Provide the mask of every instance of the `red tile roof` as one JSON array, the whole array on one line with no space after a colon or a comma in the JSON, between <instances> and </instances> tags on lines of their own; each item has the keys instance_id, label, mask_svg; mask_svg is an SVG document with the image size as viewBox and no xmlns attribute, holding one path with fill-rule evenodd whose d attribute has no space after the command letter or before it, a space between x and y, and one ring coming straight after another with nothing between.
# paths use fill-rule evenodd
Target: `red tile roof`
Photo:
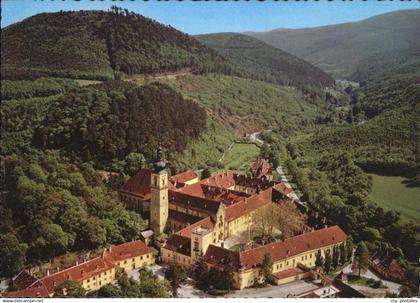
<instances>
[{"instance_id":1,"label":"red tile roof","mask_svg":"<svg viewBox=\"0 0 420 303\"><path fill-rule=\"evenodd\" d=\"M270 175L271 167L269 163L266 159L259 159L252 165L251 170L252 173L255 178L261 178L261 177Z\"/></svg>"},{"instance_id":2,"label":"red tile roof","mask_svg":"<svg viewBox=\"0 0 420 303\"><path fill-rule=\"evenodd\" d=\"M187 214L171 209L169 209L169 213L168 220L177 222L182 223L192 224L196 222L201 220L202 218L189 214Z\"/></svg>"},{"instance_id":3,"label":"red tile roof","mask_svg":"<svg viewBox=\"0 0 420 303\"><path fill-rule=\"evenodd\" d=\"M178 190L178 192L214 201L223 203L229 205L240 201L247 197L251 196L247 193L226 189L227 188L216 187L209 185L197 183L192 185L184 187Z\"/></svg>"},{"instance_id":4,"label":"red tile roof","mask_svg":"<svg viewBox=\"0 0 420 303\"><path fill-rule=\"evenodd\" d=\"M215 201L208 199L195 196L191 196L190 194L186 194L182 192L174 191L169 191L169 203L187 208L196 210L204 212L210 215L217 213L220 205L220 202Z\"/></svg>"},{"instance_id":5,"label":"red tile roof","mask_svg":"<svg viewBox=\"0 0 420 303\"><path fill-rule=\"evenodd\" d=\"M235 185L234 175L233 172L229 171L225 171L218 175L211 177L205 179L200 182L201 184L224 188L230 188Z\"/></svg>"},{"instance_id":6,"label":"red tile roof","mask_svg":"<svg viewBox=\"0 0 420 303\"><path fill-rule=\"evenodd\" d=\"M208 263L216 267L220 267L223 266L223 261L229 256L231 257L232 263L234 267L235 268L239 268L240 263L239 258L239 253L238 251L234 251L211 244L208 248L206 252L203 257L203 260Z\"/></svg>"},{"instance_id":7,"label":"red tile roof","mask_svg":"<svg viewBox=\"0 0 420 303\"><path fill-rule=\"evenodd\" d=\"M24 289L30 286L39 280L28 272L30 271L24 270L22 270L19 274L12 279L13 286L17 289L19 290Z\"/></svg>"},{"instance_id":8,"label":"red tile roof","mask_svg":"<svg viewBox=\"0 0 420 303\"><path fill-rule=\"evenodd\" d=\"M291 191L292 193L292 189L287 187L284 183L278 183L273 186L273 188L281 193L281 194L286 195L290 193Z\"/></svg>"},{"instance_id":9,"label":"red tile roof","mask_svg":"<svg viewBox=\"0 0 420 303\"><path fill-rule=\"evenodd\" d=\"M130 194L141 198L144 200L150 200L150 193L151 171L148 169L140 169L137 173L128 180L119 190L119 192Z\"/></svg>"},{"instance_id":10,"label":"red tile roof","mask_svg":"<svg viewBox=\"0 0 420 303\"><path fill-rule=\"evenodd\" d=\"M193 224L192 224L177 232L177 234L188 238L191 238L191 234L193 229L196 227L201 226L211 230L215 229L214 228L215 224L211 218L210 216L209 216Z\"/></svg>"},{"instance_id":11,"label":"red tile roof","mask_svg":"<svg viewBox=\"0 0 420 303\"><path fill-rule=\"evenodd\" d=\"M4 297L11 298L47 298L49 297L49 293L44 285L39 286L16 291L9 292L5 294L4 293Z\"/></svg>"},{"instance_id":12,"label":"red tile roof","mask_svg":"<svg viewBox=\"0 0 420 303\"><path fill-rule=\"evenodd\" d=\"M49 293L53 293L55 288L67 280L83 281L93 276L106 271L114 267L114 265L109 261L101 257L97 257L80 264L42 278L40 280L45 286Z\"/></svg>"},{"instance_id":13,"label":"red tile roof","mask_svg":"<svg viewBox=\"0 0 420 303\"><path fill-rule=\"evenodd\" d=\"M164 246L164 248L175 252L181 253L185 255L190 256L191 243L191 239L187 237L177 234L173 234L166 242Z\"/></svg>"},{"instance_id":14,"label":"red tile roof","mask_svg":"<svg viewBox=\"0 0 420 303\"><path fill-rule=\"evenodd\" d=\"M297 267L295 268L293 268L285 270L278 272L272 274L275 278L280 280L285 278L292 277L303 273L305 272L301 269Z\"/></svg>"},{"instance_id":15,"label":"red tile roof","mask_svg":"<svg viewBox=\"0 0 420 303\"><path fill-rule=\"evenodd\" d=\"M226 208L226 221L230 222L261 207L271 202L271 189L252 196L238 203L231 205Z\"/></svg>"},{"instance_id":16,"label":"red tile roof","mask_svg":"<svg viewBox=\"0 0 420 303\"><path fill-rule=\"evenodd\" d=\"M250 188L264 190L268 188L273 186L275 184L274 181L270 181L266 178L258 178L242 175L236 174L234 175L235 183L236 185L245 187Z\"/></svg>"},{"instance_id":17,"label":"red tile roof","mask_svg":"<svg viewBox=\"0 0 420 303\"><path fill-rule=\"evenodd\" d=\"M283 241L279 241L262 246L246 251L240 252L240 260L245 269L251 268L261 263L264 255L267 250L271 254L273 261L277 261L303 253L307 251L321 248L327 246L340 243L347 239L347 235L342 230L338 225L318 230L289 238Z\"/></svg>"},{"instance_id":18,"label":"red tile roof","mask_svg":"<svg viewBox=\"0 0 420 303\"><path fill-rule=\"evenodd\" d=\"M198 178L198 176L196 172L190 169L184 172L170 177L170 181L174 183L185 183L196 178Z\"/></svg>"},{"instance_id":19,"label":"red tile roof","mask_svg":"<svg viewBox=\"0 0 420 303\"><path fill-rule=\"evenodd\" d=\"M151 248L147 247L141 240L137 240L135 241L127 242L119 245L108 248L104 251L103 256L106 259L111 262L115 262L142 255L147 254L152 252Z\"/></svg>"}]
</instances>

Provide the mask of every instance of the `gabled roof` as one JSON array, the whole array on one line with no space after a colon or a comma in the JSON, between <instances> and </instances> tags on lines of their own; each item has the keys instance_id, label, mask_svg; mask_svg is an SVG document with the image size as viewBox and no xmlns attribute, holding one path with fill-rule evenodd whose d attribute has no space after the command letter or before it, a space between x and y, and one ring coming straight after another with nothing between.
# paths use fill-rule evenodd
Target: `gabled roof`
<instances>
[{"instance_id":1,"label":"gabled roof","mask_svg":"<svg viewBox=\"0 0 420 303\"><path fill-rule=\"evenodd\" d=\"M271 166L270 166L269 162L265 159L260 159L253 163L253 164L251 167L251 171L256 178L260 178L264 176L270 175Z\"/></svg>"},{"instance_id":2,"label":"gabled roof","mask_svg":"<svg viewBox=\"0 0 420 303\"><path fill-rule=\"evenodd\" d=\"M168 220L177 222L182 223L192 224L196 222L201 220L202 218L189 214L184 213L171 209L169 209L169 211Z\"/></svg>"},{"instance_id":3,"label":"gabled roof","mask_svg":"<svg viewBox=\"0 0 420 303\"><path fill-rule=\"evenodd\" d=\"M227 188L216 187L209 185L197 183L195 184L178 189L178 192L197 197L210 200L217 202L221 202L228 205L241 201L250 196L249 194L242 192L226 189Z\"/></svg>"},{"instance_id":4,"label":"gabled roof","mask_svg":"<svg viewBox=\"0 0 420 303\"><path fill-rule=\"evenodd\" d=\"M235 174L234 177L235 183L236 185L245 187L250 188L264 190L268 188L273 186L275 184L274 181L271 181L264 177L258 178L252 176L248 176L237 174Z\"/></svg>"},{"instance_id":5,"label":"gabled roof","mask_svg":"<svg viewBox=\"0 0 420 303\"><path fill-rule=\"evenodd\" d=\"M204 227L210 230L213 230L215 225L215 224L211 218L210 216L207 217L197 222L193 224L192 224L177 232L177 234L188 238L191 238L192 231L194 228L199 226Z\"/></svg>"},{"instance_id":6,"label":"gabled roof","mask_svg":"<svg viewBox=\"0 0 420 303\"><path fill-rule=\"evenodd\" d=\"M144 200L150 200L150 190L151 174L151 170L147 169L141 169L124 184L120 187L119 192L130 194L139 197Z\"/></svg>"},{"instance_id":7,"label":"gabled roof","mask_svg":"<svg viewBox=\"0 0 420 303\"><path fill-rule=\"evenodd\" d=\"M111 262L115 262L142 255L147 254L152 252L151 248L147 247L141 240L137 240L135 241L127 242L119 245L110 247L105 250L103 254L104 258Z\"/></svg>"},{"instance_id":8,"label":"gabled roof","mask_svg":"<svg viewBox=\"0 0 420 303\"><path fill-rule=\"evenodd\" d=\"M196 178L198 178L198 176L196 172L190 169L186 171L170 177L170 181L173 183L185 183L192 180Z\"/></svg>"},{"instance_id":9,"label":"gabled roof","mask_svg":"<svg viewBox=\"0 0 420 303\"><path fill-rule=\"evenodd\" d=\"M39 286L16 291L8 292L4 294L4 297L11 298L47 298L49 297L49 293L46 287L42 284Z\"/></svg>"},{"instance_id":10,"label":"gabled roof","mask_svg":"<svg viewBox=\"0 0 420 303\"><path fill-rule=\"evenodd\" d=\"M242 267L248 269L261 263L266 252L270 253L274 262L276 261L285 259L305 252L311 250L315 250L327 246L340 243L347 239L347 236L338 225L306 233L293 237L287 239L283 241L279 241L262 246L249 250L240 252L240 260Z\"/></svg>"},{"instance_id":11,"label":"gabled roof","mask_svg":"<svg viewBox=\"0 0 420 303\"><path fill-rule=\"evenodd\" d=\"M39 280L34 276L30 274L30 272L26 270L22 270L19 274L12 279L13 285L15 288L19 290L24 289L35 283L35 282Z\"/></svg>"},{"instance_id":12,"label":"gabled roof","mask_svg":"<svg viewBox=\"0 0 420 303\"><path fill-rule=\"evenodd\" d=\"M230 188L235 185L234 174L233 172L229 171L225 171L218 175L201 180L201 184L207 185L215 187L226 188Z\"/></svg>"},{"instance_id":13,"label":"gabled roof","mask_svg":"<svg viewBox=\"0 0 420 303\"><path fill-rule=\"evenodd\" d=\"M284 279L290 277L292 277L303 273L306 272L298 267L294 267L289 269L277 272L272 274L276 279Z\"/></svg>"},{"instance_id":14,"label":"gabled roof","mask_svg":"<svg viewBox=\"0 0 420 303\"><path fill-rule=\"evenodd\" d=\"M271 189L267 189L267 190L258 194L252 196L242 201L235 204L231 205L226 208L226 221L230 222L261 207L270 203L271 201Z\"/></svg>"},{"instance_id":15,"label":"gabled roof","mask_svg":"<svg viewBox=\"0 0 420 303\"><path fill-rule=\"evenodd\" d=\"M56 273L44 277L40 280L45 286L49 293L54 293L55 288L67 280L83 281L93 276L106 271L114 267L112 263L105 259L101 257L97 257L75 266L66 269Z\"/></svg>"},{"instance_id":16,"label":"gabled roof","mask_svg":"<svg viewBox=\"0 0 420 303\"><path fill-rule=\"evenodd\" d=\"M284 195L286 195L290 193L291 191L292 193L292 189L288 187L283 183L278 183L274 185L273 188L274 189L283 194Z\"/></svg>"},{"instance_id":17,"label":"gabled roof","mask_svg":"<svg viewBox=\"0 0 420 303\"><path fill-rule=\"evenodd\" d=\"M172 234L166 242L164 247L169 250L181 253L190 256L191 246L191 238L193 229L197 227L203 227L212 231L214 228L214 223L210 216L188 226L174 234Z\"/></svg>"},{"instance_id":18,"label":"gabled roof","mask_svg":"<svg viewBox=\"0 0 420 303\"><path fill-rule=\"evenodd\" d=\"M172 204L181 206L190 209L192 209L204 212L208 214L215 214L219 210L220 202L215 201L208 199L189 195L182 192L173 191L169 191L169 203Z\"/></svg>"},{"instance_id":19,"label":"gabled roof","mask_svg":"<svg viewBox=\"0 0 420 303\"><path fill-rule=\"evenodd\" d=\"M239 257L239 253L238 251L234 251L224 248L211 244L208 248L203 258L204 261L216 267L221 267L223 266L223 262L229 255L230 257L233 265L235 269L239 268L240 262Z\"/></svg>"},{"instance_id":20,"label":"gabled roof","mask_svg":"<svg viewBox=\"0 0 420 303\"><path fill-rule=\"evenodd\" d=\"M164 248L169 250L183 254L187 256L190 256L191 246L191 239L187 237L177 234L173 234L166 242L164 246Z\"/></svg>"}]
</instances>

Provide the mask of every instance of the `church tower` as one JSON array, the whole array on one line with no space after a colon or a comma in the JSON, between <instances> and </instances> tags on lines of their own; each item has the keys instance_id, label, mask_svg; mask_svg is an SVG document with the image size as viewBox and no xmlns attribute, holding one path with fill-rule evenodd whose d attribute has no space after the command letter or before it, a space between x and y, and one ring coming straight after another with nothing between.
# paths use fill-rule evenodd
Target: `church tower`
<instances>
[{"instance_id":1,"label":"church tower","mask_svg":"<svg viewBox=\"0 0 420 303\"><path fill-rule=\"evenodd\" d=\"M168 214L169 210L168 205L168 175L166 170L166 166L165 162L162 158L162 150L160 146L157 151L157 155L153 170L151 174L151 181L150 185L151 191L150 216L150 226L156 235L157 234L163 233L168 219Z\"/></svg>"}]
</instances>

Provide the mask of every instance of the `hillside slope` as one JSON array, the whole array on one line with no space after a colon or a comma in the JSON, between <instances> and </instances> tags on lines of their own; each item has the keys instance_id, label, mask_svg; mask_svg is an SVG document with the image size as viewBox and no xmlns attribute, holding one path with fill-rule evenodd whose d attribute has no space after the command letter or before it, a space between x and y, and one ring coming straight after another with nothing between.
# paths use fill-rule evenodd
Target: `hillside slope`
<instances>
[{"instance_id":1,"label":"hillside slope","mask_svg":"<svg viewBox=\"0 0 420 303\"><path fill-rule=\"evenodd\" d=\"M306 156L312 158L318 158L325 154L336 154L340 152L351 152L355 157L356 163L366 171L384 174L414 176L418 170L420 155L419 135L420 127L418 120L420 113L420 108L414 104L410 106L404 106L398 109L387 111L364 123L337 127L333 127L319 130L311 136L298 141Z\"/></svg>"},{"instance_id":2,"label":"hillside slope","mask_svg":"<svg viewBox=\"0 0 420 303\"><path fill-rule=\"evenodd\" d=\"M203 43L214 50L233 63L238 65L256 75L262 80L285 85L305 85L303 84L329 86L334 85L334 80L324 72L318 68L303 60L254 38L240 34L234 33L218 33L214 34L200 35L195 37Z\"/></svg>"},{"instance_id":3,"label":"hillside slope","mask_svg":"<svg viewBox=\"0 0 420 303\"><path fill-rule=\"evenodd\" d=\"M240 136L246 133L273 128L279 129L286 135L312 126L318 115L325 113L327 106L326 102L317 97L309 101L301 90L250 79L214 74L207 75L197 75L181 76L174 80L158 80L171 86L181 93L186 98L194 100L205 108L209 116Z\"/></svg>"},{"instance_id":4,"label":"hillside slope","mask_svg":"<svg viewBox=\"0 0 420 303\"><path fill-rule=\"evenodd\" d=\"M13 78L17 74L21 77L27 77L34 73L39 75L106 80L120 77L121 74L152 73L176 70L186 68L199 72L217 71L229 74L236 68L215 52L200 43L195 39L169 26L165 26L155 21L134 13L119 9L114 7L111 11L90 11L47 13L39 14L7 27L2 30L2 46L1 51L2 77Z\"/></svg>"},{"instance_id":5,"label":"hillside slope","mask_svg":"<svg viewBox=\"0 0 420 303\"><path fill-rule=\"evenodd\" d=\"M420 38L420 10L404 10L377 16L358 22L302 29L279 29L266 32L251 32L247 34L306 60L337 78L349 78L355 80L365 80L368 76L397 69L410 70L415 71L419 68Z\"/></svg>"}]
</instances>

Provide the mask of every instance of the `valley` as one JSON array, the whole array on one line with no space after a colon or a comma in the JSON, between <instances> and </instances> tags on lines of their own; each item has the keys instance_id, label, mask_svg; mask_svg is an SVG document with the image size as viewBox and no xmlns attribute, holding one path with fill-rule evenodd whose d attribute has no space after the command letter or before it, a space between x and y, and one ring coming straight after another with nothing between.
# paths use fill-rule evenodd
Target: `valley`
<instances>
[{"instance_id":1,"label":"valley","mask_svg":"<svg viewBox=\"0 0 420 303\"><path fill-rule=\"evenodd\" d=\"M55 283L74 283L75 295L96 297L177 297L176 275L191 279L191 288L212 296L234 296L233 287L241 294L272 284L263 294L283 293L278 286L299 279L321 280L322 284L311 283L311 289L334 288L338 278L331 272L356 260L367 268L374 266L365 260L377 258L397 266L393 273L384 269L381 278L397 281L400 288L389 296L412 297L418 287L420 188L420 123L419 22L420 10L403 10L371 17L362 21L311 28L279 29L266 32L188 34L137 13L113 6L107 11L66 11L38 14L2 28L1 73L1 156L0 245L0 278L7 280L26 271L39 270L35 279L50 281L69 268L98 263L110 270L111 277L90 282L85 276ZM50 296L67 296L60 285L36 288ZM156 262L169 273L158 279L154 272L139 265L152 266ZM134 256L125 263L110 253L118 248ZM16 291L36 291L29 286ZM229 250L228 243L234 243L235 252ZM370 280L366 287L380 283ZM127 274L142 278L133 280Z\"/></svg>"}]
</instances>

